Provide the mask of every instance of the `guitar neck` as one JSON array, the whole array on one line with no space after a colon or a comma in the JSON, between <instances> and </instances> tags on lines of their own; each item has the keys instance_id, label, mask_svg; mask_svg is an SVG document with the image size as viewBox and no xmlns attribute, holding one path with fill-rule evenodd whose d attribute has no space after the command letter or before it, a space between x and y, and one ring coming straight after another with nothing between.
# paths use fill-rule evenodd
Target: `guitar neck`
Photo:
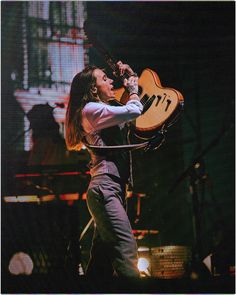
<instances>
[{"instance_id":1,"label":"guitar neck","mask_svg":"<svg viewBox=\"0 0 236 295\"><path fill-rule=\"evenodd\" d=\"M122 75L120 75L118 66L117 65L117 61L116 63L114 59L107 51L104 55L105 62L106 62L113 72L117 78L119 78L123 83L124 79L128 79L130 75L126 72Z\"/></svg>"},{"instance_id":2,"label":"guitar neck","mask_svg":"<svg viewBox=\"0 0 236 295\"><path fill-rule=\"evenodd\" d=\"M119 78L122 82L130 76L126 71L123 75L120 75L118 66L117 65L118 60L115 60L105 48L104 48L97 40L93 42L93 44L104 58L104 59L107 64L115 74L116 78Z\"/></svg>"},{"instance_id":3,"label":"guitar neck","mask_svg":"<svg viewBox=\"0 0 236 295\"><path fill-rule=\"evenodd\" d=\"M87 22L85 22L84 25L85 32L89 35L89 38L92 42L92 44L98 51L103 57L108 66L110 67L116 78L118 78L123 82L126 77L126 79L130 76L127 72L122 75L121 77L117 64L118 60L113 58L111 55L104 47L96 37L92 33L92 25Z\"/></svg>"}]
</instances>

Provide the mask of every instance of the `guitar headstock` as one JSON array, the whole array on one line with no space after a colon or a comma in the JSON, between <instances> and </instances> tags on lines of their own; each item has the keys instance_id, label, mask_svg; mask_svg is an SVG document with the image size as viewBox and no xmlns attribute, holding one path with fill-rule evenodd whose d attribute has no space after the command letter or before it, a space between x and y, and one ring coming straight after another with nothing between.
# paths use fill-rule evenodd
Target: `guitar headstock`
<instances>
[{"instance_id":1,"label":"guitar headstock","mask_svg":"<svg viewBox=\"0 0 236 295\"><path fill-rule=\"evenodd\" d=\"M92 42L92 44L98 51L103 57L106 63L110 68L112 70L112 74L123 82L124 79L129 77L130 75L127 73L125 73L121 76L117 65L118 59L115 59L107 50L95 36L96 36L96 31L92 23L87 21L85 21L84 24L84 29L88 39Z\"/></svg>"}]
</instances>

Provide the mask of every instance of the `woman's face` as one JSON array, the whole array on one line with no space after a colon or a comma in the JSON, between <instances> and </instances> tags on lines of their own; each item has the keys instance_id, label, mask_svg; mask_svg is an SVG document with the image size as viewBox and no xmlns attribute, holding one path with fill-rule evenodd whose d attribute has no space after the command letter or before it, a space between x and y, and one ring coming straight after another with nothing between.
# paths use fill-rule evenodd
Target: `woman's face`
<instances>
[{"instance_id":1,"label":"woman's face","mask_svg":"<svg viewBox=\"0 0 236 295\"><path fill-rule=\"evenodd\" d=\"M115 97L115 94L113 90L113 80L108 78L106 74L100 69L95 69L93 73L93 74L96 79L96 84L94 88L95 94L97 94L100 99L101 100L106 102L111 99Z\"/></svg>"}]
</instances>

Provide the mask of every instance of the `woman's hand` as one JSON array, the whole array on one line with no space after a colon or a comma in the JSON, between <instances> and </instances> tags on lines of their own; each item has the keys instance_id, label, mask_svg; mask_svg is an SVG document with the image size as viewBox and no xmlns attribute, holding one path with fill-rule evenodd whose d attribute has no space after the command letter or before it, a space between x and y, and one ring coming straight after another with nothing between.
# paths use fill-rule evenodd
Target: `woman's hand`
<instances>
[{"instance_id":1,"label":"woman's hand","mask_svg":"<svg viewBox=\"0 0 236 295\"><path fill-rule=\"evenodd\" d=\"M116 64L119 70L120 77L121 76L123 76L125 72L129 74L130 75L136 75L129 65L128 64L124 64L120 61L118 62L116 63L118 64Z\"/></svg>"},{"instance_id":2,"label":"woman's hand","mask_svg":"<svg viewBox=\"0 0 236 295\"><path fill-rule=\"evenodd\" d=\"M120 60L117 64L119 71L120 76L122 76L126 73L128 73L129 77L124 79L123 84L125 88L129 95L129 98L132 99L138 99L139 101L138 88L138 77L136 73L134 73L134 72L128 64L123 64Z\"/></svg>"},{"instance_id":3,"label":"woman's hand","mask_svg":"<svg viewBox=\"0 0 236 295\"><path fill-rule=\"evenodd\" d=\"M124 79L124 82L123 83L126 90L129 94L130 96L135 94L138 95L138 77L134 76L130 76L128 79Z\"/></svg>"},{"instance_id":4,"label":"woman's hand","mask_svg":"<svg viewBox=\"0 0 236 295\"><path fill-rule=\"evenodd\" d=\"M123 76L127 72L130 77L126 79L124 79L123 84L126 90L133 99L134 95L138 96L138 78L136 73L134 73L134 72L129 65L125 64L124 64L120 61L117 62L119 63L115 64L118 66L120 75Z\"/></svg>"}]
</instances>

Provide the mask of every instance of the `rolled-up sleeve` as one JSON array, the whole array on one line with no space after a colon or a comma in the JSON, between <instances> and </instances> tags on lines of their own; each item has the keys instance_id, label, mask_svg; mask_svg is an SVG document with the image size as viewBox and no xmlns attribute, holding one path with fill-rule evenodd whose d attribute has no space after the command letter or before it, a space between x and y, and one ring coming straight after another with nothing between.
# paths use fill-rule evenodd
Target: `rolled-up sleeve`
<instances>
[{"instance_id":1,"label":"rolled-up sleeve","mask_svg":"<svg viewBox=\"0 0 236 295\"><path fill-rule=\"evenodd\" d=\"M82 124L86 132L89 132L106 128L121 124L127 122L131 121L138 117L142 113L143 107L141 103L137 100L129 100L126 105L122 106L111 106L103 103L91 102L87 104L84 108L82 112Z\"/></svg>"}]
</instances>

